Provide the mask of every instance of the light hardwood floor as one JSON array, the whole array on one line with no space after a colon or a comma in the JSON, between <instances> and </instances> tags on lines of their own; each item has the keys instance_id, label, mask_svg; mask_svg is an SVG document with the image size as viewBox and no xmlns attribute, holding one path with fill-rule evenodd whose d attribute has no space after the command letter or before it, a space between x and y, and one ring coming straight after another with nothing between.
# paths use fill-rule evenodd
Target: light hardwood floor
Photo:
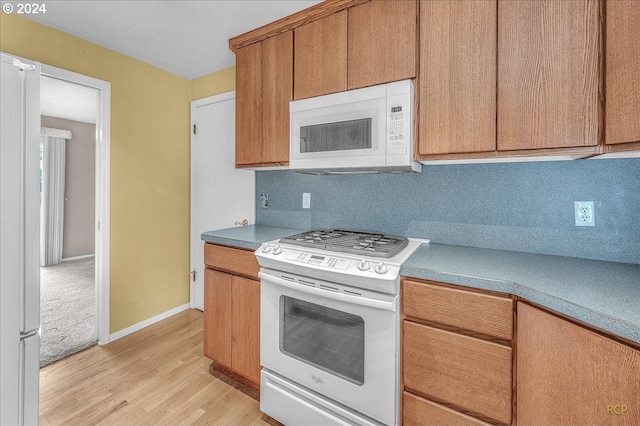
<instances>
[{"instance_id":1,"label":"light hardwood floor","mask_svg":"<svg viewBox=\"0 0 640 426\"><path fill-rule=\"evenodd\" d=\"M42 368L40 372L40 425L103 425L182 424L269 425L263 419L258 402L232 385L231 381L215 377L207 372L208 364L202 353L203 313L196 310L188 310L102 347L95 346Z\"/></svg>"}]
</instances>

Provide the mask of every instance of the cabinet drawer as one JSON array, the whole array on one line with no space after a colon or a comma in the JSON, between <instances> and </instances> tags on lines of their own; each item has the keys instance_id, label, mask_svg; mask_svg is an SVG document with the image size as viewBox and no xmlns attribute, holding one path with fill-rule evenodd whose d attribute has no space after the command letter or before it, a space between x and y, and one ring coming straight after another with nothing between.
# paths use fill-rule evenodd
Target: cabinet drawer
<instances>
[{"instance_id":1,"label":"cabinet drawer","mask_svg":"<svg viewBox=\"0 0 640 426\"><path fill-rule=\"evenodd\" d=\"M489 424L441 405L407 392L403 392L403 413L402 411L403 423L405 426L416 425L468 425L484 425L488 426Z\"/></svg>"},{"instance_id":2,"label":"cabinet drawer","mask_svg":"<svg viewBox=\"0 0 640 426\"><path fill-rule=\"evenodd\" d=\"M451 288L433 284L403 279L403 310L405 315L423 320L451 326L496 337L502 339L511 340L513 327L513 303L512 299Z\"/></svg>"},{"instance_id":3,"label":"cabinet drawer","mask_svg":"<svg viewBox=\"0 0 640 426\"><path fill-rule=\"evenodd\" d=\"M260 268L253 251L233 248L212 244L205 244L204 251L204 262L207 266L226 271L258 279L258 272Z\"/></svg>"},{"instance_id":4,"label":"cabinet drawer","mask_svg":"<svg viewBox=\"0 0 640 426\"><path fill-rule=\"evenodd\" d=\"M507 424L511 422L512 366L512 349L502 345L437 329L408 321L403 322L403 378L405 388L452 404L466 410Z\"/></svg>"}]
</instances>

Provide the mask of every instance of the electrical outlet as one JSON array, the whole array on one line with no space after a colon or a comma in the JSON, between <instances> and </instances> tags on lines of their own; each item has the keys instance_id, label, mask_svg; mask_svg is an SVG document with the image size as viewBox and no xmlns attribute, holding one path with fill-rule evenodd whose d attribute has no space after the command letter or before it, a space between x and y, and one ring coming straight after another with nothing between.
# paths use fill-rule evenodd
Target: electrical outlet
<instances>
[{"instance_id":1,"label":"electrical outlet","mask_svg":"<svg viewBox=\"0 0 640 426\"><path fill-rule=\"evenodd\" d=\"M310 193L303 193L302 204L302 208L306 209L310 209Z\"/></svg>"},{"instance_id":2,"label":"electrical outlet","mask_svg":"<svg viewBox=\"0 0 640 426\"><path fill-rule=\"evenodd\" d=\"M268 193L261 193L260 196L260 207L264 209L268 208L268 200L269 198Z\"/></svg>"},{"instance_id":3,"label":"electrical outlet","mask_svg":"<svg viewBox=\"0 0 640 426\"><path fill-rule=\"evenodd\" d=\"M594 201L574 201L575 226L595 226L595 218Z\"/></svg>"}]
</instances>

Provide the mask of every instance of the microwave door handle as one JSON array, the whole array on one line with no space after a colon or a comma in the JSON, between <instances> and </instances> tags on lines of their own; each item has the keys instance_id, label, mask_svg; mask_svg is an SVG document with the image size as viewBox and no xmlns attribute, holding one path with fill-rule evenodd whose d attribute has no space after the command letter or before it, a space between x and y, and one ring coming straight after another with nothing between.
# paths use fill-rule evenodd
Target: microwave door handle
<instances>
[{"instance_id":1,"label":"microwave door handle","mask_svg":"<svg viewBox=\"0 0 640 426\"><path fill-rule=\"evenodd\" d=\"M308 294L335 300L361 306L394 312L396 312L396 304L395 299L392 301L379 300L363 296L350 295L330 290L321 289L314 287L289 281L263 272L259 272L259 276L261 280L302 292Z\"/></svg>"}]
</instances>

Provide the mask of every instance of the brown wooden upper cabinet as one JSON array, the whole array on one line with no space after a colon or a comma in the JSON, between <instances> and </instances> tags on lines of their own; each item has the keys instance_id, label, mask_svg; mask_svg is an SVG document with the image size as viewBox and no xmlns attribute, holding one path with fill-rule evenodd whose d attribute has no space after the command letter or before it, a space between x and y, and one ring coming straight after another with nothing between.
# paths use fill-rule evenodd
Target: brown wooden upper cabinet
<instances>
[{"instance_id":1,"label":"brown wooden upper cabinet","mask_svg":"<svg viewBox=\"0 0 640 426\"><path fill-rule=\"evenodd\" d=\"M294 99L300 99L347 90L347 11L345 10L294 29L295 44L294 65Z\"/></svg>"},{"instance_id":2,"label":"brown wooden upper cabinet","mask_svg":"<svg viewBox=\"0 0 640 426\"><path fill-rule=\"evenodd\" d=\"M498 6L498 44L497 145L499 150L522 150L594 146L599 144L601 131L600 84L601 73L599 60L600 44L600 2L595 0L565 0L561 1L499 1Z\"/></svg>"},{"instance_id":3,"label":"brown wooden upper cabinet","mask_svg":"<svg viewBox=\"0 0 640 426\"><path fill-rule=\"evenodd\" d=\"M236 54L236 162L238 166L285 165L288 161L289 101L416 77L417 113L417 159L426 160L558 155L579 157L617 150L640 150L640 1L563 0L554 1L461 0L441 1L419 0L342 0L324 2L229 41ZM602 32L605 4L607 33ZM603 59L603 37L606 44L606 55ZM606 59L606 81L603 65Z\"/></svg>"},{"instance_id":4,"label":"brown wooden upper cabinet","mask_svg":"<svg viewBox=\"0 0 640 426\"><path fill-rule=\"evenodd\" d=\"M287 163L289 158L289 104L293 95L293 35L291 30L236 50L236 166L282 165Z\"/></svg>"},{"instance_id":5,"label":"brown wooden upper cabinet","mask_svg":"<svg viewBox=\"0 0 640 426\"><path fill-rule=\"evenodd\" d=\"M417 11L417 0L372 0L299 27L295 29L294 99L300 99L406 79L415 78L417 73L416 53Z\"/></svg>"},{"instance_id":6,"label":"brown wooden upper cabinet","mask_svg":"<svg viewBox=\"0 0 640 426\"><path fill-rule=\"evenodd\" d=\"M605 90L605 140L607 144L623 144L631 142L638 142L636 149L640 149L640 3L636 0L606 1L606 54L605 67L606 71Z\"/></svg>"},{"instance_id":7,"label":"brown wooden upper cabinet","mask_svg":"<svg viewBox=\"0 0 640 426\"><path fill-rule=\"evenodd\" d=\"M289 103L293 98L293 33L289 31L262 41L262 129L262 163L284 163L289 161Z\"/></svg>"},{"instance_id":8,"label":"brown wooden upper cabinet","mask_svg":"<svg viewBox=\"0 0 640 426\"><path fill-rule=\"evenodd\" d=\"M236 51L236 157L236 166L260 163L261 159L262 127L261 121L262 81L262 71L261 67L262 53L262 43L255 43Z\"/></svg>"},{"instance_id":9,"label":"brown wooden upper cabinet","mask_svg":"<svg viewBox=\"0 0 640 426\"><path fill-rule=\"evenodd\" d=\"M495 0L464 0L440 1L420 0L420 48L418 154L423 155L496 151L496 55L497 5Z\"/></svg>"},{"instance_id":10,"label":"brown wooden upper cabinet","mask_svg":"<svg viewBox=\"0 0 640 426\"><path fill-rule=\"evenodd\" d=\"M417 0L371 0L373 1L356 6L348 10L348 90L379 84L413 78L416 76L416 42L417 20Z\"/></svg>"}]
</instances>

